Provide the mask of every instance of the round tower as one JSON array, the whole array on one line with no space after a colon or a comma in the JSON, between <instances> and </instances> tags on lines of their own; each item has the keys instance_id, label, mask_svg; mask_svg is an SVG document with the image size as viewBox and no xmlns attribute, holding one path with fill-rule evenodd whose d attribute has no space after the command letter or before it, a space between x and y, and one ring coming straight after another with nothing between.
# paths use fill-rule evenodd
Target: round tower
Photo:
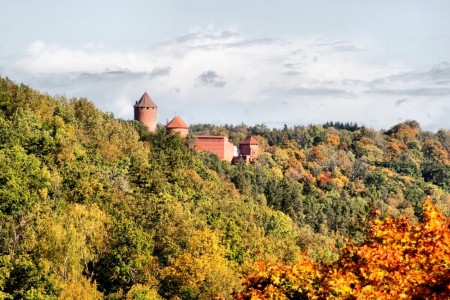
<instances>
[{"instance_id":1,"label":"round tower","mask_svg":"<svg viewBox=\"0 0 450 300\"><path fill-rule=\"evenodd\" d=\"M149 95L145 92L142 97L138 100L134 106L134 119L141 122L148 128L149 132L155 132L157 123L157 105L153 101Z\"/></svg>"},{"instance_id":2,"label":"round tower","mask_svg":"<svg viewBox=\"0 0 450 300\"><path fill-rule=\"evenodd\" d=\"M166 126L166 130L167 134L178 134L183 138L187 137L189 133L189 127L179 116L175 116Z\"/></svg>"}]
</instances>

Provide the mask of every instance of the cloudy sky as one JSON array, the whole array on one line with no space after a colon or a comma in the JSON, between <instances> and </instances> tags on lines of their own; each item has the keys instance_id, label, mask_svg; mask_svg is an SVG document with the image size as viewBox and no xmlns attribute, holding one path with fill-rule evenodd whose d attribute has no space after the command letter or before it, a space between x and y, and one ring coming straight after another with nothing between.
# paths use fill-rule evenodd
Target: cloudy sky
<instances>
[{"instance_id":1,"label":"cloudy sky","mask_svg":"<svg viewBox=\"0 0 450 300\"><path fill-rule=\"evenodd\" d=\"M286 0L280 1L258 0L160 0L0 0L2 15L0 19L0 75L50 94L71 97L87 97L103 110L113 112L116 117L132 119L132 105L147 90L159 107L159 119L162 123L177 113L188 123L245 124L251 125L264 123L269 126L321 124L327 121L355 122L378 129L388 128L400 122L413 119L419 121L423 129L434 130L450 127L450 1L420 0L375 0Z\"/></svg>"}]
</instances>

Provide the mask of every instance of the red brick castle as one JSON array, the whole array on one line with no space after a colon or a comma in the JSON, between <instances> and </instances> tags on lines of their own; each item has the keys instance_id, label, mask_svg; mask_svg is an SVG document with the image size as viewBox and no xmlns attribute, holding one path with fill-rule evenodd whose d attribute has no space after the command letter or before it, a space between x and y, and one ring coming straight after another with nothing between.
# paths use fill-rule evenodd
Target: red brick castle
<instances>
[{"instance_id":1,"label":"red brick castle","mask_svg":"<svg viewBox=\"0 0 450 300\"><path fill-rule=\"evenodd\" d=\"M228 138L224 136L197 136L194 148L199 151L208 151L216 154L221 159L231 162L235 162L242 159L249 163L253 161L260 155L259 143L254 137L249 135L239 143L239 148L238 148L228 141ZM156 131L157 119L157 106L153 101L146 91L141 98L134 104L134 119L143 123L148 129L152 133ZM171 121L166 123L166 134L177 134L184 139L189 135L189 127L179 116L175 116Z\"/></svg>"}]
</instances>

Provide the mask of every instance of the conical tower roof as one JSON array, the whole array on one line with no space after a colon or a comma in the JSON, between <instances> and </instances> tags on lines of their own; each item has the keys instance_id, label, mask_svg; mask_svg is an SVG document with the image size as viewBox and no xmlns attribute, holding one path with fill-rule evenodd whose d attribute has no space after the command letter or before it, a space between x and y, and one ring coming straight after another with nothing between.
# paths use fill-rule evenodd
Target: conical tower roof
<instances>
[{"instance_id":1,"label":"conical tower roof","mask_svg":"<svg viewBox=\"0 0 450 300\"><path fill-rule=\"evenodd\" d=\"M166 126L166 128L172 129L175 128L179 128L188 129L189 127L179 116L175 116Z\"/></svg>"},{"instance_id":2,"label":"conical tower roof","mask_svg":"<svg viewBox=\"0 0 450 300\"><path fill-rule=\"evenodd\" d=\"M244 144L245 145L259 145L259 143L253 136L249 135L246 138L239 143L240 145Z\"/></svg>"},{"instance_id":3,"label":"conical tower roof","mask_svg":"<svg viewBox=\"0 0 450 300\"><path fill-rule=\"evenodd\" d=\"M153 101L149 95L145 92L142 97L138 100L134 106L135 107L144 107L157 108L157 106Z\"/></svg>"}]
</instances>

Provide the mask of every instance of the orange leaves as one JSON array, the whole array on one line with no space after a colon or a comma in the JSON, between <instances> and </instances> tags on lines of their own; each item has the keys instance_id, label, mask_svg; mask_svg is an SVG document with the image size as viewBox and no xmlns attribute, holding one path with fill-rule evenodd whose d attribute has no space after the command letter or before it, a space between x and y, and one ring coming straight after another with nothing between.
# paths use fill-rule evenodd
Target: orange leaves
<instances>
[{"instance_id":1,"label":"orange leaves","mask_svg":"<svg viewBox=\"0 0 450 300\"><path fill-rule=\"evenodd\" d=\"M331 177L331 173L327 171L327 172L322 173L318 175L317 180L318 183L320 187L325 187L330 181L331 183L332 178Z\"/></svg>"},{"instance_id":2,"label":"orange leaves","mask_svg":"<svg viewBox=\"0 0 450 300\"><path fill-rule=\"evenodd\" d=\"M444 286L450 281L450 271L448 267L450 263L450 241L449 220L436 210L429 197L423 206L423 223L411 224L409 219L404 217L387 219L383 222L375 222L368 228L368 237L365 243L361 247L352 246L356 251L357 270L353 269L358 278L358 285L365 288L354 294L358 297L369 296L378 297L382 296L390 298L409 298L416 296L427 298L439 297L450 291ZM344 254L340 261L344 261L351 258ZM376 291L376 294L368 294L368 291ZM341 269L340 273L344 273L345 269ZM355 262L355 256L350 259Z\"/></svg>"},{"instance_id":3,"label":"orange leaves","mask_svg":"<svg viewBox=\"0 0 450 300\"><path fill-rule=\"evenodd\" d=\"M325 172L318 175L316 180L318 184L321 188L326 188L331 186L328 185L330 185L334 186L340 189L344 188L344 186L350 183L350 180L339 172L334 172L334 174L328 171ZM339 169L334 169L337 170Z\"/></svg>"},{"instance_id":4,"label":"orange leaves","mask_svg":"<svg viewBox=\"0 0 450 300\"><path fill-rule=\"evenodd\" d=\"M305 299L409 299L414 298L437 299L447 299L450 292L450 224L449 219L439 212L428 197L423 206L423 222L412 224L408 217L390 218L384 221L375 221L369 226L367 238L363 245L357 246L349 243L341 249L341 258L333 265L320 265L304 257L295 266L289 267L278 265L264 269L245 283L246 289L241 295L257 290L262 292L257 299L282 298L277 295L281 292L285 299L297 299L301 297ZM277 289L267 289L272 285ZM238 299L251 299L243 297Z\"/></svg>"},{"instance_id":5,"label":"orange leaves","mask_svg":"<svg viewBox=\"0 0 450 300\"><path fill-rule=\"evenodd\" d=\"M423 208L423 217L426 225L426 229L436 231L435 234L439 235L434 238L441 237L439 238L444 238L446 232L442 232L443 227L449 224L448 223L448 222L442 213L440 213L432 203L431 199L429 196L425 202L424 201Z\"/></svg>"},{"instance_id":6,"label":"orange leaves","mask_svg":"<svg viewBox=\"0 0 450 300\"><path fill-rule=\"evenodd\" d=\"M331 145L334 146L338 146L340 143L340 139L339 135L335 134L330 134L326 136L326 142Z\"/></svg>"},{"instance_id":7,"label":"orange leaves","mask_svg":"<svg viewBox=\"0 0 450 300\"><path fill-rule=\"evenodd\" d=\"M235 294L235 299L308 299L314 296L319 285L322 275L313 261L305 256L301 256L297 263L292 266L285 266L280 263L276 264L268 265L262 262L258 262L258 269L255 273L248 276L243 283L247 289L239 294Z\"/></svg>"},{"instance_id":8,"label":"orange leaves","mask_svg":"<svg viewBox=\"0 0 450 300\"><path fill-rule=\"evenodd\" d=\"M385 151L385 159L386 161L390 161L394 158L407 151L407 145L393 138L392 137L390 141L387 145Z\"/></svg>"}]
</instances>

